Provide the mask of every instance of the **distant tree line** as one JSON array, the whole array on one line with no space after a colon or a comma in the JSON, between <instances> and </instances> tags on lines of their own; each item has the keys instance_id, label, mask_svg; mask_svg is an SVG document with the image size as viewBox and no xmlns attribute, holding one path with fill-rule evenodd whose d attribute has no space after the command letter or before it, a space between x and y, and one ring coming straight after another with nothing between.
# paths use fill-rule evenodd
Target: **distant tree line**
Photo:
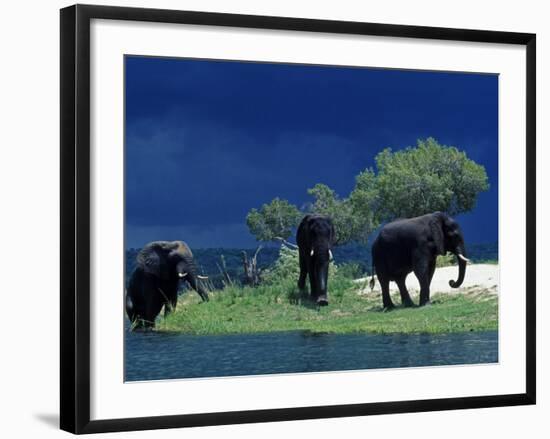
<instances>
[{"instance_id":1,"label":"distant tree line","mask_svg":"<svg viewBox=\"0 0 550 439\"><path fill-rule=\"evenodd\" d=\"M247 226L258 241L272 241L289 238L305 213L315 213L329 215L334 222L338 245L353 243L367 244L369 235L383 223L398 218L409 218L437 211L442 211L454 215L470 211L475 207L478 194L489 189L488 179L485 168L467 157L466 153L453 146L440 145L433 137L418 141L416 146L393 152L390 148L386 148L375 157L376 169L368 168L355 177L355 186L348 196L342 198L326 184L319 183L306 191L313 198L311 202L300 208L283 199L276 198L258 208L253 208L246 217Z\"/></svg>"}]
</instances>

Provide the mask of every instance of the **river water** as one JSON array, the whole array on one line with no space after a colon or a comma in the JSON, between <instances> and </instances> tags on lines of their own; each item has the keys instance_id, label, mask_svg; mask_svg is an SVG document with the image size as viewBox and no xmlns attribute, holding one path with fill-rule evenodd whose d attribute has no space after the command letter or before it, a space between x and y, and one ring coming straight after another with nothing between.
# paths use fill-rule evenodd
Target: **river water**
<instances>
[{"instance_id":1,"label":"river water","mask_svg":"<svg viewBox=\"0 0 550 439\"><path fill-rule=\"evenodd\" d=\"M498 362L498 331L487 331L436 335L422 334L417 335L325 334L315 334L304 332L279 332L275 333L213 336L198 336L152 332L125 332L125 381L132 381L269 374L352 370L384 368L491 363Z\"/></svg>"}]
</instances>

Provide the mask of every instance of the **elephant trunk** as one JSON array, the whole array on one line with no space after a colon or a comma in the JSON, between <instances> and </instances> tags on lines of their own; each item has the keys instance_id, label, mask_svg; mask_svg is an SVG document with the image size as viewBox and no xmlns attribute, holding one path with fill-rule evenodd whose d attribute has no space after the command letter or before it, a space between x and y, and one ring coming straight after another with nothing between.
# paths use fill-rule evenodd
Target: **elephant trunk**
<instances>
[{"instance_id":1,"label":"elephant trunk","mask_svg":"<svg viewBox=\"0 0 550 439\"><path fill-rule=\"evenodd\" d=\"M328 305L327 282L327 270L319 270L318 277L318 283L319 289L318 289L316 301L319 306L324 306Z\"/></svg>"},{"instance_id":2,"label":"elephant trunk","mask_svg":"<svg viewBox=\"0 0 550 439\"><path fill-rule=\"evenodd\" d=\"M323 246L320 246L315 249L315 257L314 262L317 291L315 292L317 304L321 306L328 305L328 294L327 292L328 274L330 258L331 253L329 249Z\"/></svg>"},{"instance_id":3,"label":"elephant trunk","mask_svg":"<svg viewBox=\"0 0 550 439\"><path fill-rule=\"evenodd\" d=\"M176 270L180 279L185 279L189 284L199 295L204 302L208 301L209 299L207 291L204 285L197 274L197 269L194 261L190 258L186 258L181 261L177 264Z\"/></svg>"},{"instance_id":4,"label":"elephant trunk","mask_svg":"<svg viewBox=\"0 0 550 439\"><path fill-rule=\"evenodd\" d=\"M464 280L466 271L466 267L468 260L464 255L464 250L459 248L456 252L459 268L459 275L457 281L450 280L449 285L453 288L459 288L462 284Z\"/></svg>"},{"instance_id":5,"label":"elephant trunk","mask_svg":"<svg viewBox=\"0 0 550 439\"><path fill-rule=\"evenodd\" d=\"M190 273L187 277L187 279L192 288L196 291L204 302L210 301L209 300L209 299L207 291L202 282L195 273Z\"/></svg>"},{"instance_id":6,"label":"elephant trunk","mask_svg":"<svg viewBox=\"0 0 550 439\"><path fill-rule=\"evenodd\" d=\"M202 281L201 280L197 280L197 291L203 301L205 302L209 301L209 297L206 289L204 286Z\"/></svg>"}]
</instances>

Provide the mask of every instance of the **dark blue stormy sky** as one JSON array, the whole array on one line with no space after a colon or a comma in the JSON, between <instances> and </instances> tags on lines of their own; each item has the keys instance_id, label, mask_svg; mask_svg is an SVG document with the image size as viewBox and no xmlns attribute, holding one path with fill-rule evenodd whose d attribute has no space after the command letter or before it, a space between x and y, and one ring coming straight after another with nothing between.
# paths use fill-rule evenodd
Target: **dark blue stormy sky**
<instances>
[{"instance_id":1,"label":"dark blue stormy sky","mask_svg":"<svg viewBox=\"0 0 550 439\"><path fill-rule=\"evenodd\" d=\"M480 195L475 210L459 217L467 242L492 242L498 240L498 79L496 75L426 72L376 69L154 58L128 56L126 60L126 247L139 247L152 240L185 240L193 247L254 247L256 241L248 232L245 222L247 211L279 196L301 206L310 201L306 190L319 182L327 184L341 196L347 196L353 187L355 175L373 164L375 155L386 146L395 150L416 144L418 138L435 137L440 143L464 149L468 156L486 167L492 189Z\"/></svg>"}]
</instances>

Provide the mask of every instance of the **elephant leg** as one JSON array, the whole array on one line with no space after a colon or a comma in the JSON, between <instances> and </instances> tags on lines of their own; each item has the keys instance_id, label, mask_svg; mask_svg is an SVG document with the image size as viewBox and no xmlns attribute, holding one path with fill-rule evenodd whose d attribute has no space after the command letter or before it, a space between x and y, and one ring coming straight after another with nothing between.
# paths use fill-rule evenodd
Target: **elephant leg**
<instances>
[{"instance_id":1,"label":"elephant leg","mask_svg":"<svg viewBox=\"0 0 550 439\"><path fill-rule=\"evenodd\" d=\"M126 307L129 318L132 324L131 330L153 328L156 314L154 314L156 294L155 282L150 278L142 273L137 273L130 281L128 292L126 299Z\"/></svg>"},{"instance_id":2,"label":"elephant leg","mask_svg":"<svg viewBox=\"0 0 550 439\"><path fill-rule=\"evenodd\" d=\"M155 328L155 321L167 300L165 291L166 287L153 276L146 276L144 279L142 289L144 301L142 311L140 317L142 320L142 326L145 328Z\"/></svg>"},{"instance_id":3,"label":"elephant leg","mask_svg":"<svg viewBox=\"0 0 550 439\"><path fill-rule=\"evenodd\" d=\"M424 283L420 282L421 288L420 301L420 306L430 304L430 287L433 276L435 272L436 264L436 259L434 258L428 265L428 269L427 278ZM419 280L420 281L420 277Z\"/></svg>"},{"instance_id":4,"label":"elephant leg","mask_svg":"<svg viewBox=\"0 0 550 439\"><path fill-rule=\"evenodd\" d=\"M391 299L389 291L389 280L385 278L378 275L378 279L381 286L382 293L383 307L383 308L387 310L391 309L395 306L394 305Z\"/></svg>"},{"instance_id":5,"label":"elephant leg","mask_svg":"<svg viewBox=\"0 0 550 439\"><path fill-rule=\"evenodd\" d=\"M151 320L147 319L142 319L140 323L140 327L146 329L153 329L155 326L155 322L152 318Z\"/></svg>"},{"instance_id":6,"label":"elephant leg","mask_svg":"<svg viewBox=\"0 0 550 439\"><path fill-rule=\"evenodd\" d=\"M300 271L298 283L298 288L303 291L305 288L305 284L308 271L307 268L307 264L304 256L303 256L301 252L300 251L299 258L299 263Z\"/></svg>"},{"instance_id":7,"label":"elephant leg","mask_svg":"<svg viewBox=\"0 0 550 439\"><path fill-rule=\"evenodd\" d=\"M315 277L313 271L314 270L308 270L308 274L310 286L310 296L314 299L316 299L316 284Z\"/></svg>"},{"instance_id":8,"label":"elephant leg","mask_svg":"<svg viewBox=\"0 0 550 439\"><path fill-rule=\"evenodd\" d=\"M421 260L414 266L414 272L420 284L420 297L419 306L423 306L429 304L430 300L430 290L431 276L434 274L431 272L432 266L432 261L425 260Z\"/></svg>"},{"instance_id":9,"label":"elephant leg","mask_svg":"<svg viewBox=\"0 0 550 439\"><path fill-rule=\"evenodd\" d=\"M397 284L400 292L402 304L405 307L410 307L414 306L414 304L406 287L406 276L405 276L395 281Z\"/></svg>"},{"instance_id":10,"label":"elephant leg","mask_svg":"<svg viewBox=\"0 0 550 439\"><path fill-rule=\"evenodd\" d=\"M308 256L306 260L307 275L308 275L310 287L310 297L314 299L316 299L317 295L317 286L315 276L313 263L312 258Z\"/></svg>"},{"instance_id":11,"label":"elephant leg","mask_svg":"<svg viewBox=\"0 0 550 439\"><path fill-rule=\"evenodd\" d=\"M154 328L155 324L155 320L162 307L162 304L158 305L158 299L155 299L155 295L159 294L154 288L148 289L150 290L145 289L147 296L142 311L137 315L136 324L136 328L147 329Z\"/></svg>"},{"instance_id":12,"label":"elephant leg","mask_svg":"<svg viewBox=\"0 0 550 439\"><path fill-rule=\"evenodd\" d=\"M436 264L436 258L434 258L430 265L429 281L430 285L432 280L435 272Z\"/></svg>"},{"instance_id":13,"label":"elephant leg","mask_svg":"<svg viewBox=\"0 0 550 439\"><path fill-rule=\"evenodd\" d=\"M142 328L145 311L148 299L147 295L148 287L147 282L149 281L141 270L137 269L131 275L126 293L125 303L127 315L130 322L131 323L130 330L134 330Z\"/></svg>"}]
</instances>

